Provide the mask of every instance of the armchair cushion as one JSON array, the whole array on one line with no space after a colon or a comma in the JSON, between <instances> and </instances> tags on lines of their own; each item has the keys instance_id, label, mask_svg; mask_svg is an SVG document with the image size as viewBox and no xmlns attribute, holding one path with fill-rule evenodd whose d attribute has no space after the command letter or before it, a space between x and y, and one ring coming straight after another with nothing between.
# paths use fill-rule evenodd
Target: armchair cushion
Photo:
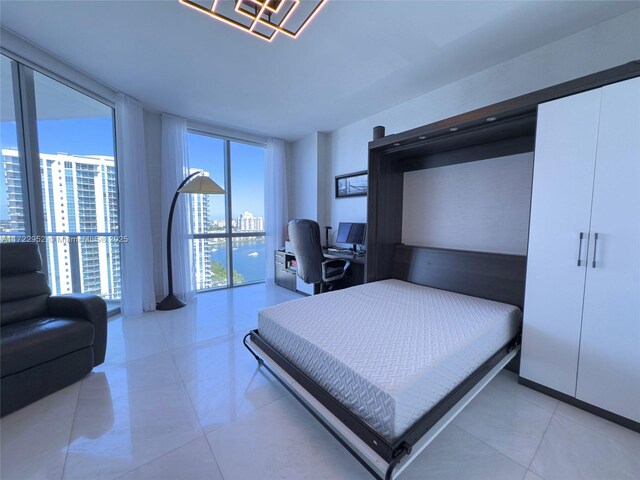
<instances>
[{"instance_id":1,"label":"armchair cushion","mask_svg":"<svg viewBox=\"0 0 640 480\"><path fill-rule=\"evenodd\" d=\"M30 272L2 276L2 293L1 297L2 305L0 316L0 323L4 325L22 321L28 319L46 315L47 299L50 294L50 290L47 281L47 277L41 272Z\"/></svg>"},{"instance_id":2,"label":"armchair cushion","mask_svg":"<svg viewBox=\"0 0 640 480\"><path fill-rule=\"evenodd\" d=\"M94 340L93 344L94 352L94 366L98 365L104 362L106 350L107 336L107 311L106 302L100 297L89 294L67 294L69 295L52 296L48 298L48 313L53 316L70 317L80 318L91 323L94 330Z\"/></svg>"},{"instance_id":3,"label":"armchair cushion","mask_svg":"<svg viewBox=\"0 0 640 480\"><path fill-rule=\"evenodd\" d=\"M1 250L0 274L1 276L40 271L42 267L42 260L39 251L39 244L35 243L15 242L17 243L3 243Z\"/></svg>"},{"instance_id":4,"label":"armchair cushion","mask_svg":"<svg viewBox=\"0 0 640 480\"><path fill-rule=\"evenodd\" d=\"M90 322L76 318L48 317L40 317L8 325L4 325L0 331L2 349L0 353L1 376L4 377L27 369L92 345L94 341L94 327Z\"/></svg>"}]
</instances>

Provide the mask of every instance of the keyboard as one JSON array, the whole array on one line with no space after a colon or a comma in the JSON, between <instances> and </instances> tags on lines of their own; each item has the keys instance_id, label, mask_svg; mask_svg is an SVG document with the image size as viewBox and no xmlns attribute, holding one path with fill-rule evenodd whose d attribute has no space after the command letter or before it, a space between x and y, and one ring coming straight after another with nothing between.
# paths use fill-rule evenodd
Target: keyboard
<instances>
[{"instance_id":1,"label":"keyboard","mask_svg":"<svg viewBox=\"0 0 640 480\"><path fill-rule=\"evenodd\" d=\"M355 256L364 255L364 253L362 252L354 252L353 250L346 248L329 247L327 250L329 253L333 253L346 254Z\"/></svg>"}]
</instances>

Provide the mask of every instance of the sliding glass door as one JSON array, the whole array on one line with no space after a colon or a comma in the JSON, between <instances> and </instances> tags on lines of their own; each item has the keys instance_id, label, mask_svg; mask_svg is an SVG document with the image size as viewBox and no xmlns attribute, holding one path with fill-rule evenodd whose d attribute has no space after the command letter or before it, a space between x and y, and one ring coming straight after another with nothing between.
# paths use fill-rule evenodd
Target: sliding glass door
<instances>
[{"instance_id":1,"label":"sliding glass door","mask_svg":"<svg viewBox=\"0 0 640 480\"><path fill-rule=\"evenodd\" d=\"M224 139L191 130L188 135L189 165L192 170L202 170L225 189L225 195L192 195L192 227L194 235L193 259L196 275L196 286L199 291L217 288L264 281L266 269L264 213L264 147Z\"/></svg>"},{"instance_id":2,"label":"sliding glass door","mask_svg":"<svg viewBox=\"0 0 640 480\"><path fill-rule=\"evenodd\" d=\"M2 56L2 131L3 175L0 193L7 208L1 211L3 241L35 240L40 242L53 294L77 292L98 294L108 300L118 300L121 294L117 175L114 142L114 111L112 107L28 67ZM13 117L5 99L12 100Z\"/></svg>"}]
</instances>

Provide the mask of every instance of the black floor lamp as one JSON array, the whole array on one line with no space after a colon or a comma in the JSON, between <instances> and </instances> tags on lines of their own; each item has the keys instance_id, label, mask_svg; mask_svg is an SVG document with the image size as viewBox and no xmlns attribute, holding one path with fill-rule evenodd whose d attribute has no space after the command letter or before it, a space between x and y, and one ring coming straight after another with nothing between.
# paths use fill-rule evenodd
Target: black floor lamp
<instances>
[{"instance_id":1,"label":"black floor lamp","mask_svg":"<svg viewBox=\"0 0 640 480\"><path fill-rule=\"evenodd\" d=\"M202 171L195 171L185 178L179 186L174 195L169 214L167 234L167 255L168 277L168 295L160 302L155 306L159 310L174 310L185 306L186 302L176 296L173 290L172 255L171 243L172 237L172 227L173 217L178 197L180 193L202 194L224 194L224 190Z\"/></svg>"}]
</instances>

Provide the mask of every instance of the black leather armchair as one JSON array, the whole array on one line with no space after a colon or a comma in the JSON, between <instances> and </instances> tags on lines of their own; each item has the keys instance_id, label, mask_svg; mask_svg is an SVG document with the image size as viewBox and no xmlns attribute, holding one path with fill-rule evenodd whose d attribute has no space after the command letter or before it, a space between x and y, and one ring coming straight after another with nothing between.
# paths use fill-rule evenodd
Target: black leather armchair
<instances>
[{"instance_id":1,"label":"black leather armchair","mask_svg":"<svg viewBox=\"0 0 640 480\"><path fill-rule=\"evenodd\" d=\"M305 283L314 284L314 292L318 294L317 289L320 293L333 289L333 282L340 280L346 275L350 266L350 261L339 259L328 259L324 256L321 244L319 226L316 221L304 219L296 219L289 222L288 227L289 236L295 252L297 267L297 274Z\"/></svg>"},{"instance_id":2,"label":"black leather armchair","mask_svg":"<svg viewBox=\"0 0 640 480\"><path fill-rule=\"evenodd\" d=\"M51 296L46 276L41 272L42 262L37 243L1 243L0 248L0 370L1 379L0 415L5 415L14 411L79 380L104 361L107 341L107 312L105 300L94 295L78 294Z\"/></svg>"}]
</instances>

